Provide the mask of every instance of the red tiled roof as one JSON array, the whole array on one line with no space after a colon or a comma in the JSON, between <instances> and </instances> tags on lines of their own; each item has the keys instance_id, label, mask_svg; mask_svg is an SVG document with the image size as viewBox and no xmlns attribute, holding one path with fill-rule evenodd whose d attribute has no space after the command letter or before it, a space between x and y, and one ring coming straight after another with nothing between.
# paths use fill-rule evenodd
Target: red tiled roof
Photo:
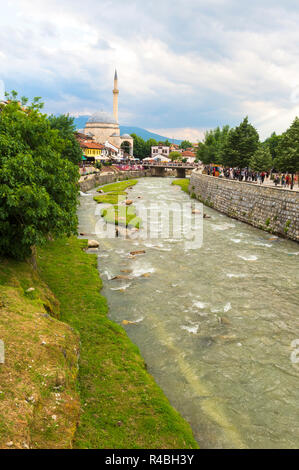
<instances>
[{"instance_id":1,"label":"red tiled roof","mask_svg":"<svg viewBox=\"0 0 299 470\"><path fill-rule=\"evenodd\" d=\"M79 140L91 140L91 137L83 133L77 131L74 133L76 138Z\"/></svg>"},{"instance_id":2,"label":"red tiled roof","mask_svg":"<svg viewBox=\"0 0 299 470\"><path fill-rule=\"evenodd\" d=\"M196 157L195 153L194 153L190 151L184 151L183 153L182 151L182 156L185 157Z\"/></svg>"},{"instance_id":3,"label":"red tiled roof","mask_svg":"<svg viewBox=\"0 0 299 470\"><path fill-rule=\"evenodd\" d=\"M95 142L89 141L91 142L86 142L80 141L79 143L81 148L95 149L99 149L101 150L105 148L104 145L100 144L99 144Z\"/></svg>"}]
</instances>

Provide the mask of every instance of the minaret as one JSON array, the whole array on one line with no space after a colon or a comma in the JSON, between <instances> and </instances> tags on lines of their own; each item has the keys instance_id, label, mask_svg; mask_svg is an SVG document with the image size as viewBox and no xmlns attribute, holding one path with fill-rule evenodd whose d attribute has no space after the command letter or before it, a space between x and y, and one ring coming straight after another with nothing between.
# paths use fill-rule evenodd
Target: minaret
<instances>
[{"instance_id":1,"label":"minaret","mask_svg":"<svg viewBox=\"0 0 299 470\"><path fill-rule=\"evenodd\" d=\"M118 96L119 92L118 87L118 80L117 71L115 70L114 80L113 99L113 114L116 121L117 123L118 121Z\"/></svg>"}]
</instances>

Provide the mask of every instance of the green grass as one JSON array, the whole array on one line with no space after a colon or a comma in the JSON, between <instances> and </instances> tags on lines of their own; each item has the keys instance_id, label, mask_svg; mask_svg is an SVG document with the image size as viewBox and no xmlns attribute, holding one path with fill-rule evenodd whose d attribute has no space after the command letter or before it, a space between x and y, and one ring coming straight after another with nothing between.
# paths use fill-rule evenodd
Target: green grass
<instances>
[{"instance_id":1,"label":"green grass","mask_svg":"<svg viewBox=\"0 0 299 470\"><path fill-rule=\"evenodd\" d=\"M180 186L183 191L187 193L189 192L188 189L190 181L188 178L183 178L185 179L178 179L173 181L172 184L172 185L176 185Z\"/></svg>"},{"instance_id":2,"label":"green grass","mask_svg":"<svg viewBox=\"0 0 299 470\"><path fill-rule=\"evenodd\" d=\"M124 191L130 187L131 187L137 184L138 180L134 179L136 180L131 180L121 181L116 183L112 183L101 187L97 190L99 191L104 191L105 193L113 191Z\"/></svg>"},{"instance_id":3,"label":"green grass","mask_svg":"<svg viewBox=\"0 0 299 470\"><path fill-rule=\"evenodd\" d=\"M0 338L5 342L5 364L0 365L0 448L6 448L9 441L13 442L12 448L24 448L25 445L31 448L70 448L80 413L80 402L77 389L77 353L79 349L79 337L67 324L59 321L60 315L59 302L29 263L16 261L9 259L0 259ZM58 376L60 380L60 387L55 389ZM27 292L27 288L34 288L33 292ZM56 415L56 420L52 420L52 415Z\"/></svg>"},{"instance_id":4,"label":"green grass","mask_svg":"<svg viewBox=\"0 0 299 470\"><path fill-rule=\"evenodd\" d=\"M74 442L74 448L162 448L182 449L187 448L198 448L189 425L170 405L167 399L150 374L146 371L146 367L137 347L131 342L123 328L107 318L108 310L106 300L100 293L102 285L97 269L97 255L87 255L83 250L86 246L86 241L72 238L52 242L39 252L39 263L40 275L60 301L61 319L79 332L81 344L79 371L79 383L82 411Z\"/></svg>"},{"instance_id":5,"label":"green grass","mask_svg":"<svg viewBox=\"0 0 299 470\"><path fill-rule=\"evenodd\" d=\"M111 223L116 225L120 225L138 228L138 230L141 226L142 222L141 218L136 216L136 210L134 206L121 206L115 205L103 210L102 208L101 215L107 223Z\"/></svg>"},{"instance_id":6,"label":"green grass","mask_svg":"<svg viewBox=\"0 0 299 470\"><path fill-rule=\"evenodd\" d=\"M103 194L98 196L94 196L94 200L99 203L106 203L115 205L124 200L127 198L126 193L118 192L114 192L116 193L111 193Z\"/></svg>"}]
</instances>

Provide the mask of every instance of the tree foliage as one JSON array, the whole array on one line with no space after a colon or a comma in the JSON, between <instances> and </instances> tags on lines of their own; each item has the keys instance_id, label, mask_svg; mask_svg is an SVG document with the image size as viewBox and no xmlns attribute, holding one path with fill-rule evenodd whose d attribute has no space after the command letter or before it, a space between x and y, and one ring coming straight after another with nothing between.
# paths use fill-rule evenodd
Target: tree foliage
<instances>
[{"instance_id":1,"label":"tree foliage","mask_svg":"<svg viewBox=\"0 0 299 470\"><path fill-rule=\"evenodd\" d=\"M197 158L205 164L215 163L216 164L221 164L223 159L223 154L224 148L226 144L229 131L229 126L227 125L222 127L221 130L219 126L215 129L206 132L204 142L198 146L197 153Z\"/></svg>"},{"instance_id":2,"label":"tree foliage","mask_svg":"<svg viewBox=\"0 0 299 470\"><path fill-rule=\"evenodd\" d=\"M57 130L60 138L60 152L62 157L67 159L75 164L77 164L81 161L82 157L82 152L79 144L75 137L74 133L76 129L74 123L74 119L68 115L61 115L57 116L51 115L48 118L50 125L51 129Z\"/></svg>"},{"instance_id":3,"label":"tree foliage","mask_svg":"<svg viewBox=\"0 0 299 470\"><path fill-rule=\"evenodd\" d=\"M260 146L250 159L249 161L249 165L252 170L260 172L265 171L269 171L272 167L273 163L269 147L266 147Z\"/></svg>"},{"instance_id":4,"label":"tree foliage","mask_svg":"<svg viewBox=\"0 0 299 470\"><path fill-rule=\"evenodd\" d=\"M183 140L180 145L180 148L185 150L185 149L193 147L193 145L190 141L186 140Z\"/></svg>"},{"instance_id":5,"label":"tree foliage","mask_svg":"<svg viewBox=\"0 0 299 470\"><path fill-rule=\"evenodd\" d=\"M52 129L51 124L46 115L41 113L42 104L37 97L29 106L27 100L18 101L17 96L14 92L9 98L9 103L1 108L0 117L0 254L21 259L30 256L34 246L43 244L49 235L54 236L69 235L77 232L77 219L76 212L78 189L78 167L72 163L72 156L66 158L62 153L65 148L64 141L58 129Z\"/></svg>"},{"instance_id":6,"label":"tree foliage","mask_svg":"<svg viewBox=\"0 0 299 470\"><path fill-rule=\"evenodd\" d=\"M182 160L182 156L181 152L175 151L171 152L170 151L169 158L173 161L177 161Z\"/></svg>"},{"instance_id":7,"label":"tree foliage","mask_svg":"<svg viewBox=\"0 0 299 470\"><path fill-rule=\"evenodd\" d=\"M281 137L278 147L276 160L274 160L274 164L275 168L283 172L287 172L293 174L299 171L299 119L297 116L291 126L287 130Z\"/></svg>"},{"instance_id":8,"label":"tree foliage","mask_svg":"<svg viewBox=\"0 0 299 470\"><path fill-rule=\"evenodd\" d=\"M270 137L265 140L262 145L269 148L271 156L273 160L278 156L278 149L280 141L282 137L281 135L278 135L274 132L273 132Z\"/></svg>"},{"instance_id":9,"label":"tree foliage","mask_svg":"<svg viewBox=\"0 0 299 470\"><path fill-rule=\"evenodd\" d=\"M259 147L259 137L258 133L254 127L248 122L248 117L246 117L239 126L235 128L230 130L225 147L223 153L222 163L226 166L242 168L248 167L250 159Z\"/></svg>"}]
</instances>

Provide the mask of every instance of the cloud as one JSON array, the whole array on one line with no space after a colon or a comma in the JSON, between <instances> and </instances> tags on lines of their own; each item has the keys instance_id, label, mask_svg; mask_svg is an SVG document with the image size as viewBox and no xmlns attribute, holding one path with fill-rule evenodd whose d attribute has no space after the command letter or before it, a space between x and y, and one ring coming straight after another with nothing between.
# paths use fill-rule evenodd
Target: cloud
<instances>
[{"instance_id":1,"label":"cloud","mask_svg":"<svg viewBox=\"0 0 299 470\"><path fill-rule=\"evenodd\" d=\"M115 66L118 70L120 94L119 100L120 122L143 127L177 131L194 136L206 129L226 124L237 125L247 114L264 138L274 130L280 132L286 129L298 112L298 104L295 98L298 88L299 64L297 59L299 51L298 31L299 7L295 0L252 0L249 4L232 0L212 0L208 2L201 0L168 0L143 2L139 0L85 0L83 8L81 0L12 0L3 7L0 22L0 71L8 90L15 88L23 95L44 97L47 112L68 112L87 115L99 109L112 110L112 82Z\"/></svg>"}]
</instances>

